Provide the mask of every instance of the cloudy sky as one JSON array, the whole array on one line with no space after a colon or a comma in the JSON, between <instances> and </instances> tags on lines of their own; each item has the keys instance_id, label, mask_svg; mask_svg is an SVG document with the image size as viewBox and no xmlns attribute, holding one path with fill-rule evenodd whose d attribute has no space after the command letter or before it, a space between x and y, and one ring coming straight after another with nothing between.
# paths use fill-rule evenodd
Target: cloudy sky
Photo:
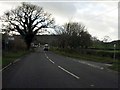
<instances>
[{"instance_id":1,"label":"cloudy sky","mask_svg":"<svg viewBox=\"0 0 120 90\"><path fill-rule=\"evenodd\" d=\"M93 36L99 37L97 38L101 40L102 40L104 36L109 36L111 38L111 42L113 40L118 40L118 0L99 0L92 0L80 1L76 0L76 1L65 0L61 1L62 0L56 0L50 1L46 0L46 2L44 1L31 1L31 3L37 5L41 7L43 7L43 9L49 13L51 13L54 18L55 18L56 24L61 25L62 25L67 22L72 21L80 22L80 23L84 24L87 28L88 32ZM23 0L19 1L15 1L11 0L12 1L5 0L7 1L0 1L0 16L7 10L13 9L14 8L18 6Z\"/></svg>"}]
</instances>

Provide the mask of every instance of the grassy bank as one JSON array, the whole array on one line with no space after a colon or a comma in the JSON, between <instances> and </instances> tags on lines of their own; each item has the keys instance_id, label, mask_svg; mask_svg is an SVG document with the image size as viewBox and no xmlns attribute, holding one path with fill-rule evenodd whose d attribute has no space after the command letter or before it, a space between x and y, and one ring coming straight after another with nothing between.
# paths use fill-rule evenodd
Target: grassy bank
<instances>
[{"instance_id":1,"label":"grassy bank","mask_svg":"<svg viewBox=\"0 0 120 90\"><path fill-rule=\"evenodd\" d=\"M113 60L112 58L108 57L103 57L92 55L86 54L82 54L76 51L72 50L63 50L55 48L51 48L50 50L58 54L63 55L69 57L75 58L79 60L79 59L92 61L104 63L112 63L112 66L109 67L110 69L118 71L119 70L120 71L119 67L120 67L120 61L120 60ZM118 65L119 65L119 66L118 66Z\"/></svg>"},{"instance_id":2,"label":"grassy bank","mask_svg":"<svg viewBox=\"0 0 120 90\"><path fill-rule=\"evenodd\" d=\"M10 51L6 52L3 52L2 61L2 68L9 64L10 63L11 63L15 60L29 53L29 51L19 51L15 52Z\"/></svg>"}]
</instances>

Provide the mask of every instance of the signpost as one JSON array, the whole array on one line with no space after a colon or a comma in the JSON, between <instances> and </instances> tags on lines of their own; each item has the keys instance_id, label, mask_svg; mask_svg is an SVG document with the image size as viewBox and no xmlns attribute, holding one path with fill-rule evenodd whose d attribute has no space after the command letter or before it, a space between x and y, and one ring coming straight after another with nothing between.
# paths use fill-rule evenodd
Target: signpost
<instances>
[{"instance_id":1,"label":"signpost","mask_svg":"<svg viewBox=\"0 0 120 90\"><path fill-rule=\"evenodd\" d=\"M114 44L114 54L113 58L115 61L115 54L116 44Z\"/></svg>"}]
</instances>

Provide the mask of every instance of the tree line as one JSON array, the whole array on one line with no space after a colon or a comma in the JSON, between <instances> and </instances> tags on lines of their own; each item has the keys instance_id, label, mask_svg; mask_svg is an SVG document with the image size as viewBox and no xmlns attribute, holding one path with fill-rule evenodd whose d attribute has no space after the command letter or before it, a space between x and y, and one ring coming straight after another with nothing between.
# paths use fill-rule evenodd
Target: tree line
<instances>
[{"instance_id":1,"label":"tree line","mask_svg":"<svg viewBox=\"0 0 120 90\"><path fill-rule=\"evenodd\" d=\"M28 50L30 49L31 45L32 41L33 42L36 35L36 34L41 33L47 30L44 28L53 28L58 36L59 36L57 41L53 42L54 44L52 45L56 46L55 45L60 48L68 48L72 49L81 48L85 48L85 49L93 47L93 43L94 45L102 42L99 41L99 40L91 36L87 30L87 29L83 24L76 22L70 22L66 23L62 26L59 26L55 25L55 21L54 18L52 18L51 14L45 12L42 7L37 6L29 3L23 3L15 9L5 12L3 16L1 18L0 16L0 21L1 19L3 23L2 32L10 33L11 31L18 32L21 36L26 44Z\"/></svg>"}]
</instances>

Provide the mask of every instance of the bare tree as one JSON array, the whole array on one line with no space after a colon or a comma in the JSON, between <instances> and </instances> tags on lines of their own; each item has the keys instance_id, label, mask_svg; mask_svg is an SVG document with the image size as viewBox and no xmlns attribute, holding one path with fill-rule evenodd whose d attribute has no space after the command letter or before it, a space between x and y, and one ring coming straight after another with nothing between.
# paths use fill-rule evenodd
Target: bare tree
<instances>
[{"instance_id":1,"label":"bare tree","mask_svg":"<svg viewBox=\"0 0 120 90\"><path fill-rule=\"evenodd\" d=\"M70 23L66 23L64 26L64 28L60 28L56 29L56 33L61 36L59 38L58 42L59 40L59 45L64 48L65 47L76 48L80 46L82 48L88 48L91 44L91 36L87 31L85 26L80 23L74 22L68 22Z\"/></svg>"},{"instance_id":2,"label":"bare tree","mask_svg":"<svg viewBox=\"0 0 120 90\"><path fill-rule=\"evenodd\" d=\"M104 36L103 41L104 42L108 42L112 39L108 36Z\"/></svg>"},{"instance_id":3,"label":"bare tree","mask_svg":"<svg viewBox=\"0 0 120 90\"><path fill-rule=\"evenodd\" d=\"M34 37L38 32L40 33L44 31L45 30L41 28L48 28L52 26L54 22L54 20L55 19L51 18L51 14L49 14L45 12L44 12L43 8L38 6L26 3L22 3L22 5L17 7L16 9L6 12L2 18L3 23L4 22L7 32L8 30L10 31L14 31L19 33L23 38L26 44L28 49L29 49L31 45L31 41L32 42Z\"/></svg>"}]
</instances>

